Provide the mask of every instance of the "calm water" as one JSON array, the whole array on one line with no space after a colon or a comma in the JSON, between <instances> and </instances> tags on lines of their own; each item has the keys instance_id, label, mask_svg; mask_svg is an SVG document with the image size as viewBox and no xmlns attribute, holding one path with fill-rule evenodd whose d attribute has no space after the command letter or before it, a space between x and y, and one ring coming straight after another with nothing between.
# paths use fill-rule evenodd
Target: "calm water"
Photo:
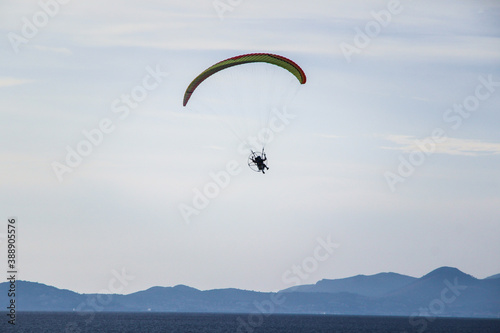
<instances>
[{"instance_id":1,"label":"calm water","mask_svg":"<svg viewBox=\"0 0 500 333\"><path fill-rule=\"evenodd\" d=\"M184 333L215 332L219 333L232 332L250 333L267 332L271 333L294 332L326 333L337 332L356 333L409 332L424 332L428 333L437 332L462 333L470 332L493 333L500 333L500 319L430 319L420 318L411 324L408 317L374 317L352 316L300 315L284 315L240 314L166 314L144 313L97 313L93 314L63 313L17 313L15 330L8 324L4 314L0 327L0 332L65 332L69 333L90 332L167 332Z\"/></svg>"}]
</instances>

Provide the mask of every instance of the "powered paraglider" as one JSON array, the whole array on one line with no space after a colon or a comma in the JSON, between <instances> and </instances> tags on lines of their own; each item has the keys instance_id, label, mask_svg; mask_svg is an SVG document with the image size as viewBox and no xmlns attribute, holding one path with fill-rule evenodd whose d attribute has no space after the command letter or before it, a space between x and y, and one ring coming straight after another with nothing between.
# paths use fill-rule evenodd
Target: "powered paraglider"
<instances>
[{"instance_id":1,"label":"powered paraglider","mask_svg":"<svg viewBox=\"0 0 500 333\"><path fill-rule=\"evenodd\" d=\"M273 112L280 107L286 107L287 98L291 99L296 92L298 86L306 83L306 76L301 67L291 60L279 55L267 53L251 53L237 56L220 61L204 70L188 86L183 97L183 106L192 105L191 98L196 95L203 111L208 110L218 114L222 114L221 118L233 133L251 153L248 159L248 165L252 170L264 173L268 168L266 164L267 158L264 152L264 147L270 140L271 135L260 135L258 140L252 140L257 144L249 144L248 138L255 136L264 130L270 131ZM251 64L243 67L251 69L239 71L240 65ZM237 127L234 123L237 119L244 126ZM231 69L225 77L226 69L238 66L237 69ZM261 155L253 151L258 151L262 148ZM271 67L280 68L275 71ZM249 130L252 125L257 127ZM258 63L263 64L262 68Z\"/></svg>"}]
</instances>

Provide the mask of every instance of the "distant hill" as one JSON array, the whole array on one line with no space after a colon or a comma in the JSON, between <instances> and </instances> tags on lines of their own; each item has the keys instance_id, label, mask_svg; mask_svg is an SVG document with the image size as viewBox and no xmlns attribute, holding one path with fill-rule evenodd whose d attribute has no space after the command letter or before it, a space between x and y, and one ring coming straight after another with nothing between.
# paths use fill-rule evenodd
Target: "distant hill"
<instances>
[{"instance_id":1,"label":"distant hill","mask_svg":"<svg viewBox=\"0 0 500 333\"><path fill-rule=\"evenodd\" d=\"M60 289L40 283L23 281L16 281L16 303L19 309L26 311L71 311L75 308L84 300L85 296L68 290ZM1 304L7 304L8 300L7 296L10 283L9 282L0 283L0 299L4 302Z\"/></svg>"},{"instance_id":2,"label":"distant hill","mask_svg":"<svg viewBox=\"0 0 500 333\"><path fill-rule=\"evenodd\" d=\"M441 267L429 273L418 279L416 279L409 284L401 287L391 292L385 296L396 297L405 297L414 301L423 300L427 298L429 293L430 294L438 295L447 285L446 281L450 281L452 283L456 280L460 282L460 286L464 284L468 286L476 284L479 280L467 274L466 274L455 268L447 267Z\"/></svg>"},{"instance_id":3,"label":"distant hill","mask_svg":"<svg viewBox=\"0 0 500 333\"><path fill-rule=\"evenodd\" d=\"M340 279L330 280L325 279L320 281L313 285L305 285L293 287L283 290L283 292L319 292L332 293L347 292L365 296L375 297L384 295L407 285L416 280L416 278L395 273L381 273L369 276L363 275L359 275L352 277Z\"/></svg>"},{"instance_id":4,"label":"distant hill","mask_svg":"<svg viewBox=\"0 0 500 333\"><path fill-rule=\"evenodd\" d=\"M407 310L424 308L430 310L435 308L439 315L444 314L448 316L474 316L478 315L495 317L498 316L500 303L500 280L490 282L477 279L455 268L447 267L441 267L405 286L386 295L385 299L404 304Z\"/></svg>"},{"instance_id":5,"label":"distant hill","mask_svg":"<svg viewBox=\"0 0 500 333\"><path fill-rule=\"evenodd\" d=\"M360 275L344 279L322 280L313 285L305 285L286 289L277 293L268 293L234 289L220 289L203 291L183 285L172 287L155 287L127 295L80 294L35 282L17 281L16 303L18 311L76 311L177 312L276 313L373 315L481 317L498 317L500 313L500 279L492 277L485 279L477 279L455 268L441 267L419 278L411 277L394 273L384 273L368 276ZM0 302L8 304L7 293L9 283L0 283Z\"/></svg>"},{"instance_id":6,"label":"distant hill","mask_svg":"<svg viewBox=\"0 0 500 333\"><path fill-rule=\"evenodd\" d=\"M485 279L500 279L500 274L497 274L490 276Z\"/></svg>"}]
</instances>

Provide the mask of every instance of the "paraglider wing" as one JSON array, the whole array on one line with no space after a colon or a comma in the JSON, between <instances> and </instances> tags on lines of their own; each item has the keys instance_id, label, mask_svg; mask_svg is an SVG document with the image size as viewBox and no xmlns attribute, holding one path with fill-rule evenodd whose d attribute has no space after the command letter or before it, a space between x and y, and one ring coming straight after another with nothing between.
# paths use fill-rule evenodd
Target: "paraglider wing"
<instances>
[{"instance_id":1,"label":"paraglider wing","mask_svg":"<svg viewBox=\"0 0 500 333\"><path fill-rule=\"evenodd\" d=\"M185 107L197 86L207 78L216 73L227 68L234 66L248 63L261 62L272 64L284 68L293 74L299 81L302 84L306 83L306 76L303 70L293 61L284 57L278 55L265 53L256 53L252 54L246 54L230 58L217 63L205 70L192 81L186 90L183 101L183 105Z\"/></svg>"}]
</instances>

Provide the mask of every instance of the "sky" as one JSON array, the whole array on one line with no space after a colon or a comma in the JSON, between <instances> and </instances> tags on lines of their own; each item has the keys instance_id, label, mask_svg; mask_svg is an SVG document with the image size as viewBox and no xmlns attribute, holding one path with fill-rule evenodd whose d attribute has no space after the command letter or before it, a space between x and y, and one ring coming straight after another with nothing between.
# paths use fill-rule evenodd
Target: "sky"
<instances>
[{"instance_id":1,"label":"sky","mask_svg":"<svg viewBox=\"0 0 500 333\"><path fill-rule=\"evenodd\" d=\"M101 1L51 0L0 1L0 220L1 268L7 272L7 218L17 217L17 277L83 293L115 291L126 294L156 286L186 285L203 290L223 288L274 291L327 279L392 272L419 277L441 266L452 266L481 279L500 272L500 131L500 4L495 1L382 1L292 0ZM294 97L271 112L272 138L266 147L270 169L264 176L250 170L239 140L258 134L228 131L227 122L252 120L253 115L221 112L242 90L251 95L273 87L266 79L241 90L239 84L255 79L252 64L234 71L236 80L222 89L225 80L204 81L215 93L195 93L199 107L182 107L184 89L201 72L218 61L241 54L256 52L276 53L296 61L307 75L307 84L292 86ZM292 75L276 66L266 76Z\"/></svg>"}]
</instances>

